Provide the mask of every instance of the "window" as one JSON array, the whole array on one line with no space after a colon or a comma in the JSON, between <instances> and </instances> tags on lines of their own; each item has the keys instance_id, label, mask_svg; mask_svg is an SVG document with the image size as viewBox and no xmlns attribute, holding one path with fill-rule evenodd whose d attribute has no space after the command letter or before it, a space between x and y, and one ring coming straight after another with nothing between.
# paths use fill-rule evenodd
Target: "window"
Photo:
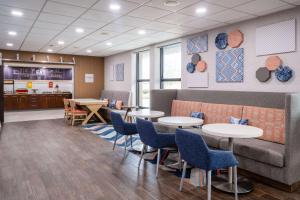
<instances>
[{"instance_id":1,"label":"window","mask_svg":"<svg viewBox=\"0 0 300 200\"><path fill-rule=\"evenodd\" d=\"M148 51L144 51L142 52L138 52L136 58L136 63L137 67L136 74L137 75L136 80L137 80L136 84L136 96L137 106L141 107L142 108L149 108L150 106L150 52Z\"/></svg>"},{"instance_id":2,"label":"window","mask_svg":"<svg viewBox=\"0 0 300 200\"><path fill-rule=\"evenodd\" d=\"M161 70L160 77L160 88L163 89L180 89L181 87L181 44L175 44L173 45L166 46L160 48L160 66Z\"/></svg>"}]
</instances>

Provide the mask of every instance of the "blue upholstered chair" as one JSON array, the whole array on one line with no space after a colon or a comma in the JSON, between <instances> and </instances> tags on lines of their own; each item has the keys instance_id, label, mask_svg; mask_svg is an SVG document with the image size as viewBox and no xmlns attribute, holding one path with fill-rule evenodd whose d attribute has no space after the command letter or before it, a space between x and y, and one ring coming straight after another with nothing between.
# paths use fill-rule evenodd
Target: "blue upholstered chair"
<instances>
[{"instance_id":1,"label":"blue upholstered chair","mask_svg":"<svg viewBox=\"0 0 300 200\"><path fill-rule=\"evenodd\" d=\"M212 170L217 170L217 169L233 167L234 171L234 181L235 199L238 200L237 189L237 168L238 162L231 151L212 150L208 148L208 146L200 135L186 131L181 129L176 129L176 143L178 148L181 155L181 159L184 159L184 164L182 176L180 184L180 191L182 191L183 185L183 181L185 176L187 163L188 164L203 170L206 170L207 178L207 199L210 200L211 198L211 174Z\"/></svg>"},{"instance_id":2,"label":"blue upholstered chair","mask_svg":"<svg viewBox=\"0 0 300 200\"><path fill-rule=\"evenodd\" d=\"M116 133L115 139L113 147L113 151L115 148L116 142L119 134L124 135L125 135L125 152L126 154L127 142L127 137L130 136L131 144L131 148L132 146L132 135L139 133L137 131L136 124L134 123L128 123L124 121L121 115L121 114L115 112L111 112L111 118L112 124Z\"/></svg>"},{"instance_id":3,"label":"blue upholstered chair","mask_svg":"<svg viewBox=\"0 0 300 200\"><path fill-rule=\"evenodd\" d=\"M140 167L141 161L146 150L147 146L158 149L157 161L156 172L156 177L158 177L158 172L160 157L161 152L160 151L161 149L169 147L176 147L175 138L175 133L158 133L155 129L153 123L150 121L145 120L137 118L136 120L137 124L137 129L140 136L140 138L144 145L142 150L141 155L139 162L138 167Z\"/></svg>"}]
</instances>

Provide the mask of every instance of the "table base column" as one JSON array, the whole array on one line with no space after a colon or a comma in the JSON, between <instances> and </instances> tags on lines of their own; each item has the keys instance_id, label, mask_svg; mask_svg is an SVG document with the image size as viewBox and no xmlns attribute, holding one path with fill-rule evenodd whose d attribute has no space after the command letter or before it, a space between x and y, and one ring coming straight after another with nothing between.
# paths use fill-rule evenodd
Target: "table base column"
<instances>
[{"instance_id":1,"label":"table base column","mask_svg":"<svg viewBox=\"0 0 300 200\"><path fill-rule=\"evenodd\" d=\"M234 194L234 184L228 182L228 175L226 174L224 175L216 176L212 178L212 186L216 189L227 193ZM238 176L238 194L245 194L249 193L253 191L254 187L253 183L246 178L242 176Z\"/></svg>"}]
</instances>

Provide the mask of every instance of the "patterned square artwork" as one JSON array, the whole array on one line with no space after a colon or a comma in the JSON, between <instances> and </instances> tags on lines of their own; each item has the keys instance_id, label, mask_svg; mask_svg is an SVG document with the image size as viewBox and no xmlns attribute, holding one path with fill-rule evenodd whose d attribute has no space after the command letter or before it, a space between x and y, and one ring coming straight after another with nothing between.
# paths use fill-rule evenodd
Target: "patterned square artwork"
<instances>
[{"instance_id":1,"label":"patterned square artwork","mask_svg":"<svg viewBox=\"0 0 300 200\"><path fill-rule=\"evenodd\" d=\"M124 81L124 63L120 63L122 64L116 64L115 67L115 73L116 81Z\"/></svg>"},{"instance_id":2,"label":"patterned square artwork","mask_svg":"<svg viewBox=\"0 0 300 200\"><path fill-rule=\"evenodd\" d=\"M188 39L187 40L187 54L191 54L198 53L207 52L208 50L208 35L206 34L204 35L202 35Z\"/></svg>"},{"instance_id":3,"label":"patterned square artwork","mask_svg":"<svg viewBox=\"0 0 300 200\"><path fill-rule=\"evenodd\" d=\"M216 81L219 82L243 82L244 74L244 49L242 48L234 48L236 49L232 49L225 51L218 51L216 54Z\"/></svg>"}]
</instances>

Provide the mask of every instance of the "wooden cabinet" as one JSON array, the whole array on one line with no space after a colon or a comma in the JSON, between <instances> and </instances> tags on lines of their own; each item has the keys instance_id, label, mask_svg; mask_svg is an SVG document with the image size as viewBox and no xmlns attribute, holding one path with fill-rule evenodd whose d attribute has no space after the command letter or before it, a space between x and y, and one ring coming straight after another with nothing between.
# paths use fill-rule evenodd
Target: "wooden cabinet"
<instances>
[{"instance_id":1,"label":"wooden cabinet","mask_svg":"<svg viewBox=\"0 0 300 200\"><path fill-rule=\"evenodd\" d=\"M72 94L31 94L27 95L5 95L4 98L4 107L6 111L13 110L28 110L37 109L58 108L63 108L63 99L66 98L72 98Z\"/></svg>"}]
</instances>

